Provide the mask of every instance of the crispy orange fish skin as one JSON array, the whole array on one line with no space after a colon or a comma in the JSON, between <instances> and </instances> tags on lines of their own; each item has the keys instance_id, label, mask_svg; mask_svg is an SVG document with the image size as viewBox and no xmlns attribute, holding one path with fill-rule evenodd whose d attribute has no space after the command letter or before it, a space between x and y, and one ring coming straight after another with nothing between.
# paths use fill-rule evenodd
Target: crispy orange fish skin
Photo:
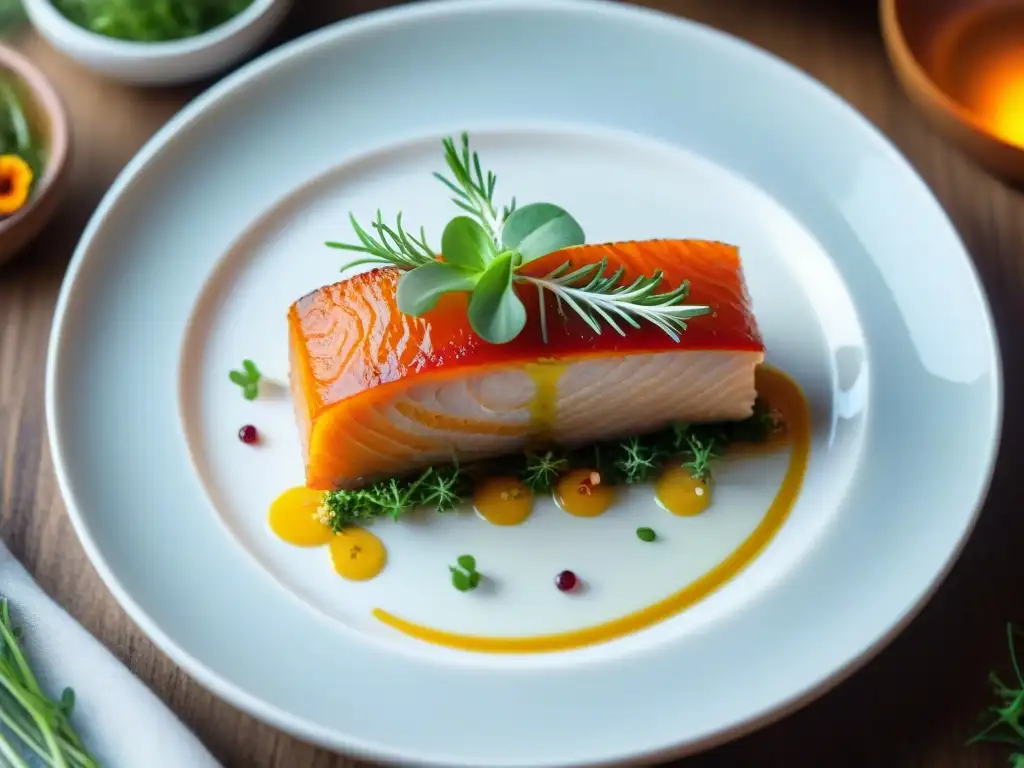
<instances>
[{"instance_id":1,"label":"crispy orange fish skin","mask_svg":"<svg viewBox=\"0 0 1024 768\"><path fill-rule=\"evenodd\" d=\"M552 296L546 294L547 343L542 337L537 289L528 285L516 286L529 314L526 327L512 342L496 345L484 341L469 327L465 294L446 295L425 317L406 316L397 309L396 291L400 270L389 267L374 269L311 292L294 303L289 310L290 381L305 458L307 487L326 490L357 486L371 479L429 465L431 457L470 455L477 458L517 449L538 425L530 423L528 402L536 393L521 392L517 400L507 389L529 390L531 385L497 379L502 371L523 371L541 361L571 362L664 359L666 353L709 353L689 358L700 365L734 359L742 362L730 367L740 401L722 411L742 418L753 407L753 370L763 359L764 347L747 292L737 247L704 240L654 240L578 246L558 251L525 265L520 272L540 278L568 260L574 268L606 259L611 270L624 267L623 283L659 270L664 274L663 291L690 281L688 304L710 305L712 313L691 319L677 342L656 326L642 321L639 329L628 327L624 336L605 326L599 335L571 310L560 316ZM476 413L462 413L460 405L444 404L444 391L466 390L479 407ZM662 364L657 376L677 375ZM666 412L662 423L680 416Z\"/></svg>"}]
</instances>

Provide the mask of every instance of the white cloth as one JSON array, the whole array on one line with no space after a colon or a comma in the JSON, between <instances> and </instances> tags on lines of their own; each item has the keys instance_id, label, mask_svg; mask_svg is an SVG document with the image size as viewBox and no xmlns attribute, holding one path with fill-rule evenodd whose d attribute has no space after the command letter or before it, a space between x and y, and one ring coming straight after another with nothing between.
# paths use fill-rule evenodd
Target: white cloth
<instances>
[{"instance_id":1,"label":"white cloth","mask_svg":"<svg viewBox=\"0 0 1024 768\"><path fill-rule=\"evenodd\" d=\"M71 687L77 695L71 721L83 742L104 768L221 768L199 741L153 693L65 611L41 590L28 573L0 541L0 595L9 600L14 624L22 629L21 644L44 690L56 701L65 687Z\"/></svg>"}]
</instances>

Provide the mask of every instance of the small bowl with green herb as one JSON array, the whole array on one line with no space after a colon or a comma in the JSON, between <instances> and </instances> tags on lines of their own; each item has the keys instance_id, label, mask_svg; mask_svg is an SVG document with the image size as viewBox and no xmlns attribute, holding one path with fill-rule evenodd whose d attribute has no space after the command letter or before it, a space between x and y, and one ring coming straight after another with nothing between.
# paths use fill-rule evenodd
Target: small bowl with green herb
<instances>
[{"instance_id":1,"label":"small bowl with green herb","mask_svg":"<svg viewBox=\"0 0 1024 768\"><path fill-rule=\"evenodd\" d=\"M202 79L227 69L247 56L261 45L284 17L293 0L22 0L28 15L38 32L54 47L87 68L110 78L139 85L178 84Z\"/></svg>"},{"instance_id":2,"label":"small bowl with green herb","mask_svg":"<svg viewBox=\"0 0 1024 768\"><path fill-rule=\"evenodd\" d=\"M68 166L69 144L68 120L60 98L41 72L23 56L7 46L0 45L0 263L6 261L36 236L54 213L62 191L62 183Z\"/></svg>"}]
</instances>

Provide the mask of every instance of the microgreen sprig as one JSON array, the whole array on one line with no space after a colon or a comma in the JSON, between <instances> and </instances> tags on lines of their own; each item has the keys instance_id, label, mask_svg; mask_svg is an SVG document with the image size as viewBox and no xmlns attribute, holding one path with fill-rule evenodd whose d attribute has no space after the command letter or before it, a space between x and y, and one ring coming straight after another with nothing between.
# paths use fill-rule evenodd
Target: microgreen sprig
<instances>
[{"instance_id":1,"label":"microgreen sprig","mask_svg":"<svg viewBox=\"0 0 1024 768\"><path fill-rule=\"evenodd\" d=\"M230 371L229 376L230 380L241 388L243 396L248 400L253 400L257 398L259 390L259 382L261 378L261 374L254 362L246 358L243 362L241 370L234 370Z\"/></svg>"},{"instance_id":2,"label":"microgreen sprig","mask_svg":"<svg viewBox=\"0 0 1024 768\"><path fill-rule=\"evenodd\" d=\"M470 591L476 588L479 584L481 576L476 567L476 559L471 555L462 555L457 558L457 566L449 566L452 584L456 589L463 592Z\"/></svg>"},{"instance_id":3,"label":"microgreen sprig","mask_svg":"<svg viewBox=\"0 0 1024 768\"><path fill-rule=\"evenodd\" d=\"M548 342L546 300L551 294L561 315L568 306L598 335L606 325L625 336L625 326L639 328L641 321L653 324L677 342L689 319L709 313L711 307L686 304L689 283L659 293L665 278L660 271L623 285L624 268L608 271L607 260L574 268L569 260L541 278L520 273L521 267L550 253L586 243L583 228L566 210L545 201L518 207L514 198L500 209L493 199L498 177L490 170L484 172L478 153L470 148L468 134L463 133L459 147L450 136L442 142L450 175L434 174L453 195L452 202L465 213L450 220L442 233L440 258L429 245L423 228L418 239L404 231L399 213L394 229L384 224L380 210L371 227L378 235L374 237L349 216L359 243L327 242L330 247L367 254L342 269L369 264L395 267L401 270L396 299L400 312L419 317L433 309L441 296L451 293L469 294L468 317L472 329L487 342L501 345L517 337L526 326L527 312L515 286L532 286L538 291L540 324L543 341Z\"/></svg>"}]
</instances>

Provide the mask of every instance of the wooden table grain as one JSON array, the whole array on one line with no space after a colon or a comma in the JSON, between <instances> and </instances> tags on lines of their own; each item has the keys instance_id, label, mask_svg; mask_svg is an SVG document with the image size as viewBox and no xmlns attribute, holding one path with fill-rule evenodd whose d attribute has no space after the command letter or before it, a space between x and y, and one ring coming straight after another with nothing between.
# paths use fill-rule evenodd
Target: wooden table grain
<instances>
[{"instance_id":1,"label":"wooden table grain","mask_svg":"<svg viewBox=\"0 0 1024 768\"><path fill-rule=\"evenodd\" d=\"M988 698L984 680L990 667L1006 661L1004 621L1024 618L1024 538L1022 440L1014 427L1024 427L1021 405L1014 396L1022 379L1024 352L1016 343L1024 313L1024 195L985 175L929 129L900 92L885 60L873 0L649 0L651 5L718 27L774 52L828 85L859 109L898 145L934 190L970 250L988 292L1003 343L1007 398L1003 442L999 463L981 521L953 572L924 612L875 660L817 701L777 723L730 744L683 762L694 768L726 766L827 766L944 768L1007 765L1005 749L963 746ZM19 44L57 84L71 112L75 150L70 193L58 217L18 261L0 270L0 535L45 588L175 710L226 766L342 768L356 763L300 742L254 720L208 693L168 660L127 617L95 574L71 529L62 504L46 442L42 390L46 345L56 297L71 252L88 217L118 172L146 139L202 87L145 90L118 85L87 73L28 33ZM272 45L323 24L382 5L369 0L300 2ZM949 323L957 323L957 296L949 296ZM943 469L955 473L958 457L953 455Z\"/></svg>"}]
</instances>

